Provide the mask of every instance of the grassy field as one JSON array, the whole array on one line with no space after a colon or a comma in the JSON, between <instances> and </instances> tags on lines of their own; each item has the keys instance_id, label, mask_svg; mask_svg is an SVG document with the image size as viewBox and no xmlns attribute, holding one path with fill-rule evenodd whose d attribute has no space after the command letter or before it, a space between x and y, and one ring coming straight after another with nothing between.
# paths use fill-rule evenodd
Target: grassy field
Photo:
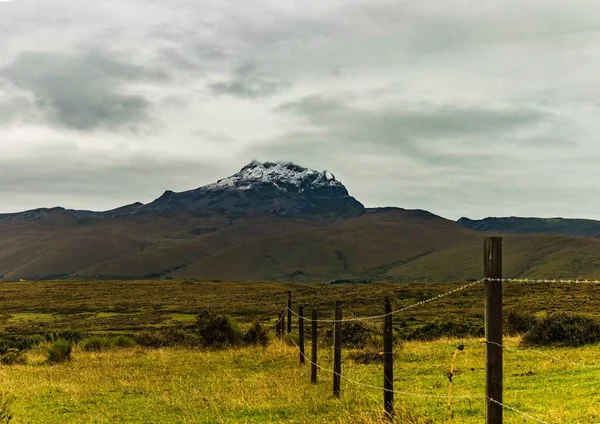
<instances>
[{"instance_id":1,"label":"grassy field","mask_svg":"<svg viewBox=\"0 0 600 424\"><path fill-rule=\"evenodd\" d=\"M193 321L200 310L231 314L244 324L253 321L271 322L285 306L288 290L292 291L294 303L318 308L322 317L331 316L334 300L343 300L344 316L381 314L385 296L390 296L394 308L399 308L457 288L462 284L401 284L379 283L356 285L212 282L204 281L144 280L138 281L107 281L77 282L67 281L0 283L0 330L8 334L39 333L55 330L76 330L98 332L135 332ZM512 283L504 285L504 309L526 311L541 315L559 311L576 311L600 317L600 285L586 284L523 284ZM417 326L439 319L483 318L483 284L471 288L395 317L395 325Z\"/></svg>"},{"instance_id":2,"label":"grassy field","mask_svg":"<svg viewBox=\"0 0 600 424\"><path fill-rule=\"evenodd\" d=\"M227 423L262 422L381 423L382 392L342 381L342 397L339 401L331 395L331 373L320 371L320 383L315 387L309 383L309 367L299 365L296 348L275 341L268 348L246 348L212 352L178 348L153 350L135 348L93 353L75 350L71 363L47 366L42 348L30 352L28 365L0 366L2 386L16 397L13 409L15 423L53 423L76 422L121 423L135 422L170 423ZM506 352L505 403L546 421L554 423L597 423L600 419L600 382L598 378L598 345L584 349L561 349L550 352L560 360L549 359L528 349ZM447 422L448 372L457 340L442 340L433 342L407 342L395 358L395 388L410 395L396 395L398 423ZM457 358L453 388L455 396L474 396L474 399L454 399L452 403L453 423L482 423L485 405L480 397L484 390L484 347L478 340L466 340L464 352ZM353 380L377 386L382 385L382 370L379 364L361 365L345 357L343 361L343 374ZM319 351L323 368L331 368L331 351ZM528 422L514 412L506 411L506 423ZM433 394L441 398L420 398L419 394ZM578 361L591 366L583 367L565 361ZM517 339L508 339L506 344L517 345Z\"/></svg>"},{"instance_id":3,"label":"grassy field","mask_svg":"<svg viewBox=\"0 0 600 424\"><path fill-rule=\"evenodd\" d=\"M113 422L194 422L219 423L268 422L381 423L382 391L343 381L340 401L331 396L331 372L320 371L320 382L316 387L309 383L309 367L300 365L296 348L276 340L267 347L248 347L216 351L175 347L163 349L125 348L92 353L75 346L72 362L50 366L46 360L47 344L28 351L26 365L0 365L0 389L15 397L12 409L15 423ZM322 317L329 317L334 299L344 300L344 316L381 314L383 296L390 296L396 309L456 288L460 285L402 284L376 284L341 286L303 284L202 282L182 281L25 282L0 284L0 298L3 308L0 323L4 336L42 334L60 329L104 333L134 333L192 323L200 310L229 313L237 318L243 326L255 320L270 324L284 305L287 290L292 290L294 301L319 308ZM504 344L515 349L505 351L505 403L550 423L596 423L600 421L599 345L589 345L584 348L520 348L518 338L507 338ZM452 422L482 423L484 411L484 344L466 334L460 338L431 341L407 341L398 346L395 362L395 390L407 393L395 395L400 423L448 422L448 373L456 345L463 342L466 350L458 355L453 383ZM597 316L600 312L600 287L594 285L536 284L508 284L505 288L505 308L528 311L541 316L556 311L576 311ZM394 317L396 331L407 331L438 319L480 319L483 309L483 289L479 285ZM351 380L378 387L382 385L381 363L360 364L349 357L352 352L344 348L343 375ZM321 343L320 366L330 370L332 353L327 343ZM529 422L517 413L507 410L505 423Z\"/></svg>"}]
</instances>

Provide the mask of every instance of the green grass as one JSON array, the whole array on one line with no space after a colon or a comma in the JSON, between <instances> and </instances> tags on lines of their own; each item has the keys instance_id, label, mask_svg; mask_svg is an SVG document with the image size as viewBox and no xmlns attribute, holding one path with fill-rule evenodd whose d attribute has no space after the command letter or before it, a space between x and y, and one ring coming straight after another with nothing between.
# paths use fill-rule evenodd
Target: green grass
<instances>
[{"instance_id":1,"label":"green grass","mask_svg":"<svg viewBox=\"0 0 600 424\"><path fill-rule=\"evenodd\" d=\"M309 367L299 365L296 348L275 342L266 348L247 348L213 351L186 349L168 349L152 350L134 348L94 353L75 348L71 362L54 366L46 364L43 347L30 352L28 365L0 366L0 379L4 388L17 397L12 408L16 422L42 423L86 422L113 423L142 422L165 423L179 422L198 423L280 422L355 423L377 423L381 415L382 392L342 381L342 395L339 401L331 396L331 374L320 370L318 386L310 385ZM597 361L598 346L576 349L568 348L552 350L552 355L565 360L582 362L591 366L583 367L538 355L528 348L505 352L505 403L548 422L559 423L594 423L600 421L600 382L597 378L600 367ZM448 372L457 340L441 340L433 342L407 342L395 358L395 389L410 394L396 396L397 409L408 408L434 422L447 422ZM472 395L474 399L453 399L454 423L482 423L484 415L484 403L480 397L484 392L484 347L477 339L465 340L465 350L457 358L453 388L455 396ZM342 371L345 377L367 384L382 386L382 366L357 364L348 359L345 350ZM331 349L319 351L320 363L324 368L331 368ZM524 423L524 419L514 412L505 411L505 423ZM433 394L442 397L434 399L420 398L419 394ZM512 338L505 343L515 347L519 340Z\"/></svg>"},{"instance_id":2,"label":"green grass","mask_svg":"<svg viewBox=\"0 0 600 424\"><path fill-rule=\"evenodd\" d=\"M181 348L151 349L132 347L87 352L75 344L70 362L51 366L47 361L48 343L28 351L26 365L0 366L0 391L10 391L16 398L12 408L15 423L109 422L114 423L145 422L161 423L182 422L231 423L254 422L380 423L383 392L343 382L341 400L331 397L331 374L321 371L319 385L310 385L307 366L299 366L296 349L276 341L266 348L252 347L214 351ZM344 317L381 314L384 296L390 296L396 309L456 288L453 284L394 284L340 285L174 281L105 281L97 282L32 282L0 285L3 307L0 324L5 336L43 333L60 329L119 335L190 323L201 310L232 315L246 328L254 319L270 326L284 306L287 289L292 291L294 304L304 303L307 314L313 306L319 309L321 319L330 317L334 300L343 299ZM505 351L505 403L550 423L591 423L600 422L599 344L578 348L521 348L517 338L507 338L505 344L516 349ZM453 387L455 396L468 395L477 398L452 400L454 423L482 423L484 414L484 344L475 338L404 342L395 359L395 389L408 394L396 396L397 410L405 412L397 423L426 422L410 419L417 414L430 422L447 422L448 373L456 344L464 342L466 348L457 358ZM557 311L575 311L597 317L600 313L600 287L592 285L540 284L505 284L504 308L530 312L542 317ZM479 320L483 311L483 286L478 286L394 316L395 331L406 331L436 320ZM349 378L373 386L382 386L381 364L362 365L349 359L350 350L344 350L343 374ZM321 338L320 365L331 370L332 350ZM528 422L507 409L505 423ZM421 398L418 394L433 394L441 398ZM538 352L560 358L555 360Z\"/></svg>"}]
</instances>

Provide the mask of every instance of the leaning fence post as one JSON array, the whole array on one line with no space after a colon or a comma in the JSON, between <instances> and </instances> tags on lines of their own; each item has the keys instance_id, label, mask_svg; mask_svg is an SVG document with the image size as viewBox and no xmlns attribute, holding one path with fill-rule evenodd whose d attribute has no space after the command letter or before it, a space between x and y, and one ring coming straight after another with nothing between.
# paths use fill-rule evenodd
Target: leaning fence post
<instances>
[{"instance_id":1,"label":"leaning fence post","mask_svg":"<svg viewBox=\"0 0 600 424\"><path fill-rule=\"evenodd\" d=\"M298 306L298 313L299 339L300 361L301 365L305 363L305 351L304 328L304 310L303 306Z\"/></svg>"},{"instance_id":2,"label":"leaning fence post","mask_svg":"<svg viewBox=\"0 0 600 424\"><path fill-rule=\"evenodd\" d=\"M318 310L313 308L311 318L311 379L311 383L316 385L317 381L317 346L318 324Z\"/></svg>"},{"instance_id":3,"label":"leaning fence post","mask_svg":"<svg viewBox=\"0 0 600 424\"><path fill-rule=\"evenodd\" d=\"M502 393L503 383L503 372L502 306L502 237L486 237L484 244L485 309L486 364L486 424L501 424L503 419Z\"/></svg>"},{"instance_id":4,"label":"leaning fence post","mask_svg":"<svg viewBox=\"0 0 600 424\"><path fill-rule=\"evenodd\" d=\"M288 290L287 307L287 330L288 334L291 334L292 330L292 292Z\"/></svg>"},{"instance_id":5,"label":"leaning fence post","mask_svg":"<svg viewBox=\"0 0 600 424\"><path fill-rule=\"evenodd\" d=\"M385 304L384 332L383 337L384 359L384 404L386 416L390 419L393 419L394 415L393 370L393 334L392 309L389 297L385 297Z\"/></svg>"},{"instance_id":6,"label":"leaning fence post","mask_svg":"<svg viewBox=\"0 0 600 424\"><path fill-rule=\"evenodd\" d=\"M334 358L333 389L333 393L335 397L340 397L341 369L341 325L342 313L341 304L340 300L335 302L334 327Z\"/></svg>"}]
</instances>

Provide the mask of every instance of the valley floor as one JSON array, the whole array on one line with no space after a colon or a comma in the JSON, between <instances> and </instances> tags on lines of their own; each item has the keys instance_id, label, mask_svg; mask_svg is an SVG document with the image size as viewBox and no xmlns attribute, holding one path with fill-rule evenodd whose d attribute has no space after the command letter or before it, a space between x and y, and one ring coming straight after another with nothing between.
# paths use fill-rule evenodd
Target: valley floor
<instances>
[{"instance_id":1,"label":"valley floor","mask_svg":"<svg viewBox=\"0 0 600 424\"><path fill-rule=\"evenodd\" d=\"M309 367L300 365L296 348L276 340L265 348L246 348L212 351L173 348L153 350L141 348L116 349L95 353L74 349L72 362L51 366L45 362L46 348L42 346L28 352L26 365L0 366L0 388L15 396L12 408L15 423L55 423L78 422L113 423L280 423L382 423L382 391L342 381L342 397L339 401L331 395L331 374L320 370L318 386L310 385ZM595 423L600 421L599 345L582 348L540 349L518 348L518 338L507 338L505 344L516 348L505 352L505 403L547 423ZM448 374L456 344L464 341L465 349L456 359L456 374L453 379L452 423L482 423L484 418L484 346L478 339L458 340L445 339L432 342L405 342L395 360L395 389L408 394L396 394L397 423L448 422ZM382 367L378 364L359 364L348 358L345 350L342 375L352 380L375 386L382 386ZM505 423L533 422L510 410L505 410ZM331 350L319 351L321 366L331 369ZM429 399L423 395L440 396ZM465 400L459 396L474 396Z\"/></svg>"}]
</instances>

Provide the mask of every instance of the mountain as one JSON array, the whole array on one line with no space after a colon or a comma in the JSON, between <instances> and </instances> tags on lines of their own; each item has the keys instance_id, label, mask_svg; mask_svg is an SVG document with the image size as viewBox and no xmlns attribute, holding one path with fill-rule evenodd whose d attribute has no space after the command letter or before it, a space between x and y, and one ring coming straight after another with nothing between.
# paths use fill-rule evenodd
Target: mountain
<instances>
[{"instance_id":1,"label":"mountain","mask_svg":"<svg viewBox=\"0 0 600 424\"><path fill-rule=\"evenodd\" d=\"M177 193L169 191L149 204L135 203L112 210L100 212L52 208L0 215L0 280L67 278L185 278L256 281L271 280L318 281L367 279L397 281L458 281L482 277L482 234L464 226L425 211L394 208L368 209L348 193L347 188L329 172L312 170L290 163L252 162L232 176L193 190ZM505 236L505 275L529 277L600 277L600 239L535 234Z\"/></svg>"},{"instance_id":2,"label":"mountain","mask_svg":"<svg viewBox=\"0 0 600 424\"><path fill-rule=\"evenodd\" d=\"M517 217L495 218L487 218L480 220L473 220L463 217L456 222L460 225L471 230L513 234L551 234L577 236L591 237L600 238L600 221L580 219L548 218L521 218Z\"/></svg>"}]
</instances>

